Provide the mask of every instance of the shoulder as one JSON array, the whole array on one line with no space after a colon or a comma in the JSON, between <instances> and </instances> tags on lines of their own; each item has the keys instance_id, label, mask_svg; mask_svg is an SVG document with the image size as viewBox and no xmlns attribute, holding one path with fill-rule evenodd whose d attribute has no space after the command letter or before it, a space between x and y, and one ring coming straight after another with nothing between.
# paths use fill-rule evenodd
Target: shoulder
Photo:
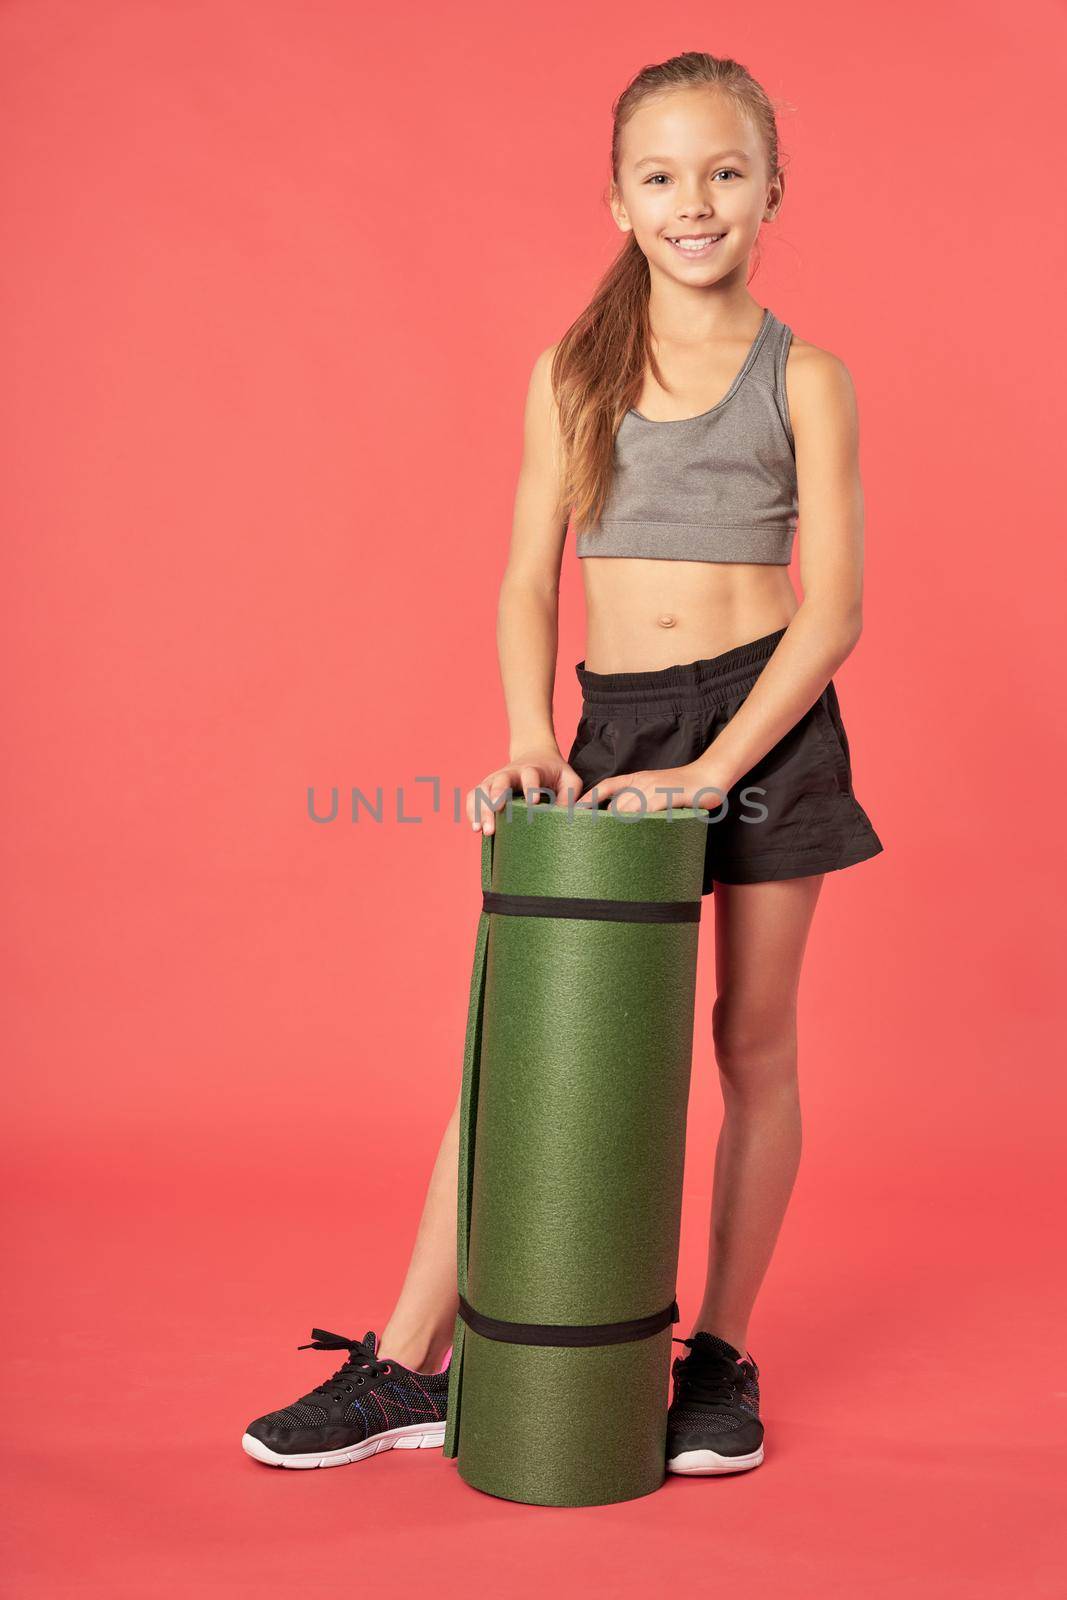
<instances>
[{"instance_id":1,"label":"shoulder","mask_svg":"<svg viewBox=\"0 0 1067 1600\"><path fill-rule=\"evenodd\" d=\"M531 396L539 397L543 403L554 399L552 383L552 369L559 344L553 344L540 351L535 358L532 364L529 381L529 389Z\"/></svg>"},{"instance_id":2,"label":"shoulder","mask_svg":"<svg viewBox=\"0 0 1067 1600\"><path fill-rule=\"evenodd\" d=\"M526 416L529 424L554 428L559 420L558 405L552 379L552 370L558 345L554 344L540 351L533 360L528 382L526 401Z\"/></svg>"},{"instance_id":3,"label":"shoulder","mask_svg":"<svg viewBox=\"0 0 1067 1600\"><path fill-rule=\"evenodd\" d=\"M559 471L561 433L559 408L552 379L552 367L558 346L552 345L540 351L533 360L530 371L524 409L523 426L526 459L532 463L551 464L553 471Z\"/></svg>"},{"instance_id":4,"label":"shoulder","mask_svg":"<svg viewBox=\"0 0 1067 1600\"><path fill-rule=\"evenodd\" d=\"M785 370L788 402L794 428L803 427L805 419L829 421L853 415L856 409L856 394L851 374L845 362L833 352L801 338L792 332Z\"/></svg>"}]
</instances>

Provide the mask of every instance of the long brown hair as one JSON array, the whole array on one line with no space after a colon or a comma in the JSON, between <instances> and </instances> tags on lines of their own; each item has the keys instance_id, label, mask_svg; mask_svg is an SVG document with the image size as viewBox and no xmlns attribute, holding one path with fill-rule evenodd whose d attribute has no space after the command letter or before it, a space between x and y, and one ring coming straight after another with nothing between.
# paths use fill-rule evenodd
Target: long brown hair
<instances>
[{"instance_id":1,"label":"long brown hair","mask_svg":"<svg viewBox=\"0 0 1067 1600\"><path fill-rule=\"evenodd\" d=\"M661 379L651 346L648 310L650 277L647 259L632 233L600 281L590 302L561 338L552 361L551 380L558 409L562 464L559 515L570 519L577 532L597 521L610 487L615 437L620 421L640 396L646 365ZM643 100L669 90L704 86L728 93L753 122L764 144L768 173L784 183L784 169L780 162L776 110L765 90L739 62L701 52L686 52L659 64L644 67L614 102L611 165L613 181L618 183L622 130Z\"/></svg>"}]
</instances>

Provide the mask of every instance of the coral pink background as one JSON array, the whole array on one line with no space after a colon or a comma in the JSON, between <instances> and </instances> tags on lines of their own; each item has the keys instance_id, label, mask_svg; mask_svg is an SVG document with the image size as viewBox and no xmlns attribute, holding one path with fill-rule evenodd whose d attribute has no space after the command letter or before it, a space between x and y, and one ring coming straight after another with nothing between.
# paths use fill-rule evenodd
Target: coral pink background
<instances>
[{"instance_id":1,"label":"coral pink background","mask_svg":"<svg viewBox=\"0 0 1067 1600\"><path fill-rule=\"evenodd\" d=\"M510 1596L738 1592L749 1596L1054 1595L1063 1574L1051 1514L1063 1489L1062 1174L1062 655L1063 242L1056 188L1064 12L1051 4L762 5L751 17L692 5L367 6L334 0L191 0L183 5L12 0L0 12L5 196L2 637L8 760L4 791L7 1312L3 1324L6 1592L20 1596L469 1592L505 1581ZM781 102L788 197L751 290L799 333L843 356L859 389L868 520L866 628L838 679L859 794L887 848L883 857L826 879L800 1001L805 1152L797 1190L751 1332L766 1391L767 1464L738 1480L677 1480L633 1504L564 1513L479 1495L435 1451L395 1453L336 1473L270 1473L239 1451L243 1424L326 1376L333 1358L295 1351L314 1324L356 1334L384 1324L400 1284L438 1138L457 1091L479 894L478 843L448 809L507 749L494 639L530 364L576 316L620 240L603 205L611 100L640 65L692 47L738 57ZM703 939L679 1296L688 1317L699 1295L718 1103L711 1053L712 920ZM573 731L584 620L573 546L564 567L557 705L561 740ZM305 791L381 786L388 822L311 824ZM417 776L442 780L442 812Z\"/></svg>"}]
</instances>

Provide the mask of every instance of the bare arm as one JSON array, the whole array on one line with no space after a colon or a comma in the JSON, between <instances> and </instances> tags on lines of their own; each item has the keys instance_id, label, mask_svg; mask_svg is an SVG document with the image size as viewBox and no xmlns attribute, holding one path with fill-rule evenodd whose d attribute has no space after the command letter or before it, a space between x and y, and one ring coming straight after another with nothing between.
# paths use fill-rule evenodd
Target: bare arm
<instances>
[{"instance_id":1,"label":"bare arm","mask_svg":"<svg viewBox=\"0 0 1067 1600\"><path fill-rule=\"evenodd\" d=\"M554 515L558 488L558 443L556 410L549 379L552 349L539 354L531 373L524 415L524 447L516 492L511 543L499 595L497 629L498 653L509 726L509 758L515 760L527 749L556 748L552 706L558 643L558 597L566 524Z\"/></svg>"},{"instance_id":2,"label":"bare arm","mask_svg":"<svg viewBox=\"0 0 1067 1600\"><path fill-rule=\"evenodd\" d=\"M580 788L557 746L552 707L558 644L558 596L567 522L557 512L561 463L557 411L549 379L554 346L540 353L531 372L524 414L524 447L515 500L511 544L498 598L497 635L499 661L509 727L508 764L488 775L468 796L467 809L472 828L493 832L493 812L477 799L481 792L496 807L513 787L527 792L540 786L553 789L561 801L569 787Z\"/></svg>"},{"instance_id":3,"label":"bare arm","mask_svg":"<svg viewBox=\"0 0 1067 1600\"><path fill-rule=\"evenodd\" d=\"M858 414L854 388L846 365L829 352L807 345L787 362L787 390L796 448L799 508L799 563L803 599L745 701L696 764L699 781L727 792L809 710L857 643L862 630L863 498L858 459Z\"/></svg>"}]
</instances>

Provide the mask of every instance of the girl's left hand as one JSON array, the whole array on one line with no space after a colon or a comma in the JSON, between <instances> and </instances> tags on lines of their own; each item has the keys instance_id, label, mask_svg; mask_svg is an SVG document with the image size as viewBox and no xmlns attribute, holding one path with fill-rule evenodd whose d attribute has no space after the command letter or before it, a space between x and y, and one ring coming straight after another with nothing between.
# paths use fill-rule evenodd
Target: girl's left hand
<instances>
[{"instance_id":1,"label":"girl's left hand","mask_svg":"<svg viewBox=\"0 0 1067 1600\"><path fill-rule=\"evenodd\" d=\"M580 795L574 803L592 807L594 803L612 799L620 790L625 790L612 805L614 812L644 814L683 807L713 811L720 807L726 795L726 786L718 784L705 768L692 764L680 767L615 775L601 780Z\"/></svg>"}]
</instances>

